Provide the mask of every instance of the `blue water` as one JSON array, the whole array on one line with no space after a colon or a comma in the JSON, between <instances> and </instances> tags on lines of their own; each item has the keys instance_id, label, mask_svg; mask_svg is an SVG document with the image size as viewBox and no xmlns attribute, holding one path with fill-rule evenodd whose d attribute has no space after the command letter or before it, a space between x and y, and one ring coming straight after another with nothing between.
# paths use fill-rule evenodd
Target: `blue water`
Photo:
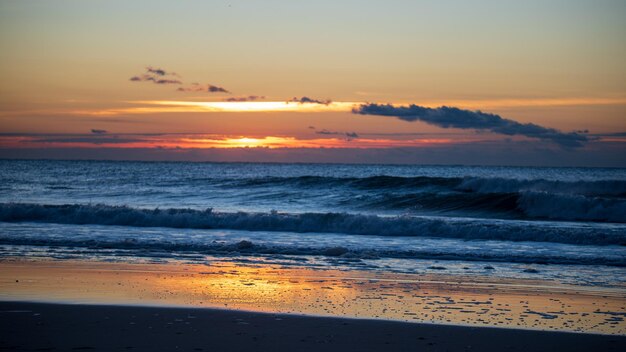
<instances>
[{"instance_id":1,"label":"blue water","mask_svg":"<svg viewBox=\"0 0 626 352\"><path fill-rule=\"evenodd\" d=\"M225 260L414 273L445 270L451 273L546 279L581 285L620 286L624 284L626 269L626 169L488 167L276 164L165 163L75 161L6 161L0 161L0 257L17 256L119 260L181 260L199 262Z\"/></svg>"}]
</instances>

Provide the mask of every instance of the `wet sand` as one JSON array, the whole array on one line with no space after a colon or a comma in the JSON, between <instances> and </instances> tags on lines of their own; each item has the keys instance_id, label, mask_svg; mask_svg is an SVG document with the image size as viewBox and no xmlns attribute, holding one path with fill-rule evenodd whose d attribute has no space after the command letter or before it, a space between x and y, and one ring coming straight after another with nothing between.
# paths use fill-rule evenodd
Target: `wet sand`
<instances>
[{"instance_id":1,"label":"wet sand","mask_svg":"<svg viewBox=\"0 0 626 352\"><path fill-rule=\"evenodd\" d=\"M182 308L51 304L20 302L0 302L0 349L9 351L72 351L83 350L106 351L340 351L589 351L623 351L626 347L626 337L622 336L551 332L513 329L485 328L408 323L374 320L311 317L200 308Z\"/></svg>"},{"instance_id":2,"label":"wet sand","mask_svg":"<svg viewBox=\"0 0 626 352\"><path fill-rule=\"evenodd\" d=\"M291 313L322 316L393 320L409 322L495 327L626 335L626 300L624 289L605 289L558 285L548 282L525 280L505 281L487 277L461 277L454 275L395 275L364 271L337 271L214 262L209 265L187 264L131 264L83 261L33 261L11 260L0 262L0 300L9 301L127 305L146 305L176 307L200 307L275 313Z\"/></svg>"}]
</instances>

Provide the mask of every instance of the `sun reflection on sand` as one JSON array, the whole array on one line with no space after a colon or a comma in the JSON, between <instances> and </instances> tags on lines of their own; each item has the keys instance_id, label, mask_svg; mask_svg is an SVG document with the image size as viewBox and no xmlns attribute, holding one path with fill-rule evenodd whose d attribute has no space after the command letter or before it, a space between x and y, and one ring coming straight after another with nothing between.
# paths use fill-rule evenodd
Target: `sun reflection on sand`
<instances>
[{"instance_id":1,"label":"sun reflection on sand","mask_svg":"<svg viewBox=\"0 0 626 352\"><path fill-rule=\"evenodd\" d=\"M237 309L266 311L271 312L281 311L302 312L306 311L306 306L313 303L303 298L307 296L306 292L315 292L316 300L335 302L343 300L349 297L354 298L355 293L347 287L332 286L332 288L319 285L327 280L306 278L311 272L296 269L290 270L287 277L282 277L281 273L272 267L263 267L227 266L222 269L200 272L192 278L187 277L173 276L154 282L159 286L155 289L176 292L188 297L190 301L202 302L211 305L215 304Z\"/></svg>"}]
</instances>

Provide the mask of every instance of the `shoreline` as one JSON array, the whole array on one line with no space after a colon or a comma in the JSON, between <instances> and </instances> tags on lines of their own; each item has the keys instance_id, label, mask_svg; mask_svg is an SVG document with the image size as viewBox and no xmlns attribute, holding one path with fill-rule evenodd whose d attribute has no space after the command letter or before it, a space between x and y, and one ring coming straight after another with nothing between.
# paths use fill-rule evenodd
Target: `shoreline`
<instances>
[{"instance_id":1,"label":"shoreline","mask_svg":"<svg viewBox=\"0 0 626 352\"><path fill-rule=\"evenodd\" d=\"M276 351L316 351L322 349L329 351L403 351L410 350L487 351L522 350L545 351L583 351L590 350L619 351L626 348L626 336L617 336L561 332L398 322L394 321L332 317L316 317L288 314L258 313L224 309L72 304L64 304L0 301L0 350L99 350L164 351L169 350L192 351L214 350L225 351L269 350Z\"/></svg>"},{"instance_id":2,"label":"shoreline","mask_svg":"<svg viewBox=\"0 0 626 352\"><path fill-rule=\"evenodd\" d=\"M5 260L0 262L0 300L97 305L122 305L156 307L216 308L252 313L291 314L312 317L336 317L352 319L369 319L465 327L501 327L534 331L563 331L626 336L626 323L624 319L624 290L586 290L582 287L557 285L535 280L495 280L491 278L466 278L454 275L397 274L393 275L364 271L345 271L244 264L228 262L212 262L205 265L184 263L134 264L96 261L43 260L37 261Z\"/></svg>"}]
</instances>

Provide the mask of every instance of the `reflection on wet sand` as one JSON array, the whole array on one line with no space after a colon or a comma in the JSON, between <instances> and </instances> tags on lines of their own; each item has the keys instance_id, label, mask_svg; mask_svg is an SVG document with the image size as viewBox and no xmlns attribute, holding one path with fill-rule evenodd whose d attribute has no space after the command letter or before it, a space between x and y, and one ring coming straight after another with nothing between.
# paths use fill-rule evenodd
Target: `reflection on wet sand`
<instances>
[{"instance_id":1,"label":"reflection on wet sand","mask_svg":"<svg viewBox=\"0 0 626 352\"><path fill-rule=\"evenodd\" d=\"M626 334L626 293L622 289L604 290L593 290L538 281L498 281L491 278L468 278L450 275L394 275L365 271L314 270L309 268L288 268L266 265L242 265L221 262L208 265L186 264L127 264L96 262L46 261L40 262L11 260L0 262L0 299L110 304L133 304L208 307L283 313L295 313L362 318L380 318L406 321L593 332L613 334Z\"/></svg>"}]
</instances>

